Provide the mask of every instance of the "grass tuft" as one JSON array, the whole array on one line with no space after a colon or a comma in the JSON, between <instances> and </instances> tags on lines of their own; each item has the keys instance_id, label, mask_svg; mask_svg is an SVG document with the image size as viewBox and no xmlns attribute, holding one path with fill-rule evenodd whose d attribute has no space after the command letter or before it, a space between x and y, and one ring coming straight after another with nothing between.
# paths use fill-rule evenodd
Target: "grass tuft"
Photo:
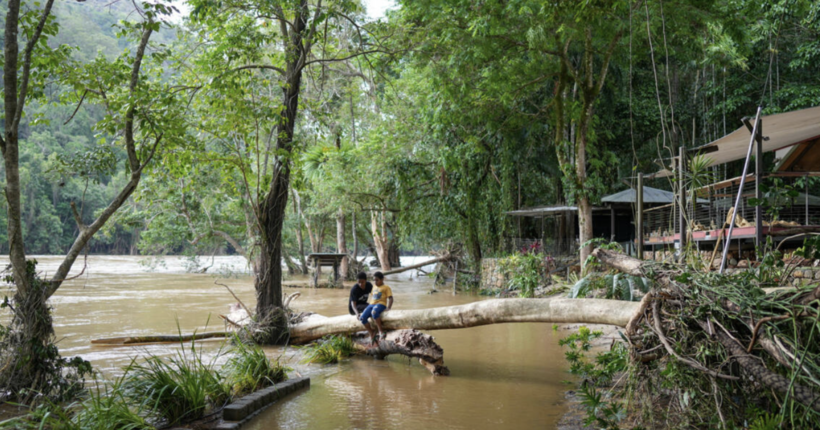
<instances>
[{"instance_id":1,"label":"grass tuft","mask_svg":"<svg viewBox=\"0 0 820 430\"><path fill-rule=\"evenodd\" d=\"M202 417L210 406L218 407L224 405L231 397L230 386L224 383L220 374L211 363L205 363L192 345L190 357L183 350L167 361L155 356L148 357L143 363L132 362L126 369L126 373L124 387L128 397L135 402L147 401L152 410L170 425Z\"/></svg>"},{"instance_id":2,"label":"grass tuft","mask_svg":"<svg viewBox=\"0 0 820 430\"><path fill-rule=\"evenodd\" d=\"M354 354L356 350L355 345L350 337L339 335L334 335L324 338L313 344L304 347L305 353L305 357L301 363L308 363L331 364L335 363Z\"/></svg>"},{"instance_id":3,"label":"grass tuft","mask_svg":"<svg viewBox=\"0 0 820 430\"><path fill-rule=\"evenodd\" d=\"M269 360L262 348L255 344L242 343L238 341L232 351L234 355L229 359L224 368L227 372L226 379L234 395L250 392L288 379L287 372L291 369L281 364L278 358L274 361Z\"/></svg>"}]
</instances>

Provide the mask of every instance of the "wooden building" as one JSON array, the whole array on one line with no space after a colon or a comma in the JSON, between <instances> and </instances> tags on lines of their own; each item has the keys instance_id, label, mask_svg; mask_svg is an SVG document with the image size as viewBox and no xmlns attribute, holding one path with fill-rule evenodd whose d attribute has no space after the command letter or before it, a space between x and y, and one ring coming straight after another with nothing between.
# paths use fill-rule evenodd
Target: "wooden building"
<instances>
[{"instance_id":1,"label":"wooden building","mask_svg":"<svg viewBox=\"0 0 820 430\"><path fill-rule=\"evenodd\" d=\"M757 125L744 118L746 125L715 141L687 152L686 158L699 157L703 167L717 166L742 159L747 164L746 175L712 183L694 190L683 190L683 197L670 205L645 209L642 230L643 244L651 247L677 245L693 240L695 247L714 248L722 232L723 240L728 239L731 226L731 246L739 251L753 249L769 236L778 242L800 230L820 229L820 129L820 106L797 111L760 117ZM675 168L666 169L650 176L656 178L677 176L676 184L686 184L686 159L681 168L681 160L679 155L674 161ZM690 200L693 194L699 197L694 205ZM752 129L757 135L752 139ZM737 203L737 211L731 210Z\"/></svg>"}]
</instances>

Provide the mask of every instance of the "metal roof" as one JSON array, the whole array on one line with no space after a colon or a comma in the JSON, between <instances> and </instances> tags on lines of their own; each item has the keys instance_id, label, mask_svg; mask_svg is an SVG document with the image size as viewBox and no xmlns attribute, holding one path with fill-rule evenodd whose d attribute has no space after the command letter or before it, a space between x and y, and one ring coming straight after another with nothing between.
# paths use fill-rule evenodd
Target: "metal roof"
<instances>
[{"instance_id":1,"label":"metal roof","mask_svg":"<svg viewBox=\"0 0 820 430\"><path fill-rule=\"evenodd\" d=\"M577 206L557 205L552 205L550 206L546 206L523 209L505 212L506 214L511 216L532 217L539 217L568 212L577 212L578 210ZM596 211L605 209L606 208L594 207L592 209Z\"/></svg>"},{"instance_id":2,"label":"metal roof","mask_svg":"<svg viewBox=\"0 0 820 430\"><path fill-rule=\"evenodd\" d=\"M644 203L660 203L658 204L671 203L674 201L674 193L646 186L643 187L644 197ZM635 203L637 200L637 194L635 189L630 188L623 191L603 197L600 201L610 203Z\"/></svg>"},{"instance_id":3,"label":"metal roof","mask_svg":"<svg viewBox=\"0 0 820 430\"><path fill-rule=\"evenodd\" d=\"M763 142L763 152L771 152L815 139L820 137L820 106L795 111L765 116L761 117L762 123L762 135L769 138ZM751 136L749 130L744 126L717 140L692 150L701 153L703 157L709 161L708 166L723 164L745 158L747 153ZM663 169L652 176L656 178L673 175L669 170Z\"/></svg>"},{"instance_id":4,"label":"metal roof","mask_svg":"<svg viewBox=\"0 0 820 430\"><path fill-rule=\"evenodd\" d=\"M659 204L674 203L674 193L672 192L658 189L652 187L644 186L644 203ZM636 190L632 188L625 190L602 198L602 202L609 203L636 203L637 201ZM709 201L702 199L698 199L699 202L705 203Z\"/></svg>"}]
</instances>

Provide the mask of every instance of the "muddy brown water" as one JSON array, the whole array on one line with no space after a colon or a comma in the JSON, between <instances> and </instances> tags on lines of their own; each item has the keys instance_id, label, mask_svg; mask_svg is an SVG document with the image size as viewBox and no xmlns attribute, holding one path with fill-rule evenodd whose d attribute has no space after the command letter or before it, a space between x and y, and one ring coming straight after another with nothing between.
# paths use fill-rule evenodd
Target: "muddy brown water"
<instances>
[{"instance_id":1,"label":"muddy brown water","mask_svg":"<svg viewBox=\"0 0 820 430\"><path fill-rule=\"evenodd\" d=\"M337 365L300 365L295 348L267 347L270 357L280 356L300 374L312 376L311 387L266 410L246 428L254 430L281 429L416 429L423 428L473 429L492 428L536 429L553 428L566 410L564 397L567 364L557 343L562 334L553 330L550 324L501 324L466 329L429 332L445 350L445 362L453 374L448 377L435 377L417 363L398 356L382 361L358 356ZM51 300L58 343L63 356L81 355L106 376L117 375L132 359L149 354L170 356L180 352L180 345L170 344L129 347L92 347L91 339L113 337L199 331L224 330L219 317L234 300L222 286L214 285L215 275L185 273L183 258L167 257L164 265L147 272L143 257L117 256L91 256L84 275L63 285ZM401 274L388 277L386 283L394 289L395 309L416 309L463 304L484 299L478 296L441 291L431 295L432 280ZM346 313L347 290L286 288L286 293L301 292L293 307L330 316ZM218 281L229 285L246 304L254 306L252 278L244 275ZM218 256L209 272L243 271L242 259ZM54 272L61 259L57 257L37 257L41 272ZM208 360L224 346L221 341L210 341L199 344ZM7 286L0 287L0 297L10 294ZM73 273L79 273L84 263L76 263ZM413 259L403 258L404 264L411 264Z\"/></svg>"}]
</instances>

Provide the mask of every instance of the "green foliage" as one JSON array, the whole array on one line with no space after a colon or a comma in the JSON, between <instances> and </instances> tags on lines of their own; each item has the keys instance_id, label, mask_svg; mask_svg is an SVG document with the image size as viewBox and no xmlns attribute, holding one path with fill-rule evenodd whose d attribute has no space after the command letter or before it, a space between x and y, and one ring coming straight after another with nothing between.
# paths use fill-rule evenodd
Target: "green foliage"
<instances>
[{"instance_id":1,"label":"green foliage","mask_svg":"<svg viewBox=\"0 0 820 430\"><path fill-rule=\"evenodd\" d=\"M150 356L141 362L133 361L126 369L126 376L123 387L129 398L136 402L147 401L152 410L169 424L173 424L202 417L210 407L220 407L231 398L231 386L224 381L219 373L214 367L214 363L203 362L201 351L197 351L193 343L188 353L183 349L166 361L156 356Z\"/></svg>"},{"instance_id":2,"label":"green foliage","mask_svg":"<svg viewBox=\"0 0 820 430\"><path fill-rule=\"evenodd\" d=\"M520 297L526 298L533 297L536 288L549 280L548 271L550 267L549 262L551 258L541 253L531 252L527 253L517 253L511 256L499 259L499 268L510 277L508 288L512 290L517 290Z\"/></svg>"},{"instance_id":3,"label":"green foliage","mask_svg":"<svg viewBox=\"0 0 820 430\"><path fill-rule=\"evenodd\" d=\"M565 353L565 357L570 365L570 373L580 376L582 380L578 394L586 413L585 425L594 425L598 428L618 429L617 423L623 420L626 412L618 400L613 400L610 393L596 388L610 384L614 376L627 369L628 349L619 343L615 343L610 350L596 355L594 362L590 362L586 357L586 353L590 351L592 341L602 335L602 331L592 331L583 325L579 331L559 340L559 345L569 348Z\"/></svg>"},{"instance_id":4,"label":"green foliage","mask_svg":"<svg viewBox=\"0 0 820 430\"><path fill-rule=\"evenodd\" d=\"M800 195L793 185L785 183L782 178L772 178L768 184L764 182L759 185L762 192L762 199L752 198L748 200L749 204L753 206L762 206L765 210L767 216L772 222L778 220L780 212L784 209L790 207L795 198Z\"/></svg>"},{"instance_id":5,"label":"green foliage","mask_svg":"<svg viewBox=\"0 0 820 430\"><path fill-rule=\"evenodd\" d=\"M652 281L647 278L623 274L608 274L602 275L597 273L593 273L577 281L570 290L568 294L569 298L582 298L589 297L595 290L603 290L605 298L612 299L632 301L639 301L652 287Z\"/></svg>"},{"instance_id":6,"label":"green foliage","mask_svg":"<svg viewBox=\"0 0 820 430\"><path fill-rule=\"evenodd\" d=\"M70 422L79 429L97 429L105 427L127 430L147 430L155 428L147 419L152 413L149 402L151 398L147 397L140 399L131 399L127 397L124 383L126 376L124 375L114 380L110 387L106 384L99 388L90 390L88 397L75 408L67 408L75 411Z\"/></svg>"},{"instance_id":7,"label":"green foliage","mask_svg":"<svg viewBox=\"0 0 820 430\"><path fill-rule=\"evenodd\" d=\"M336 363L354 354L356 350L354 343L350 337L341 335L334 335L324 338L312 344L302 347L305 352L305 357L301 362L308 363L331 364Z\"/></svg>"},{"instance_id":8,"label":"green foliage","mask_svg":"<svg viewBox=\"0 0 820 430\"><path fill-rule=\"evenodd\" d=\"M234 395L251 392L287 379L287 373L291 369L281 364L278 358L274 361L270 360L260 346L253 344L246 344L235 338L235 347L231 350L232 355L225 365L226 381L232 388Z\"/></svg>"}]
</instances>

